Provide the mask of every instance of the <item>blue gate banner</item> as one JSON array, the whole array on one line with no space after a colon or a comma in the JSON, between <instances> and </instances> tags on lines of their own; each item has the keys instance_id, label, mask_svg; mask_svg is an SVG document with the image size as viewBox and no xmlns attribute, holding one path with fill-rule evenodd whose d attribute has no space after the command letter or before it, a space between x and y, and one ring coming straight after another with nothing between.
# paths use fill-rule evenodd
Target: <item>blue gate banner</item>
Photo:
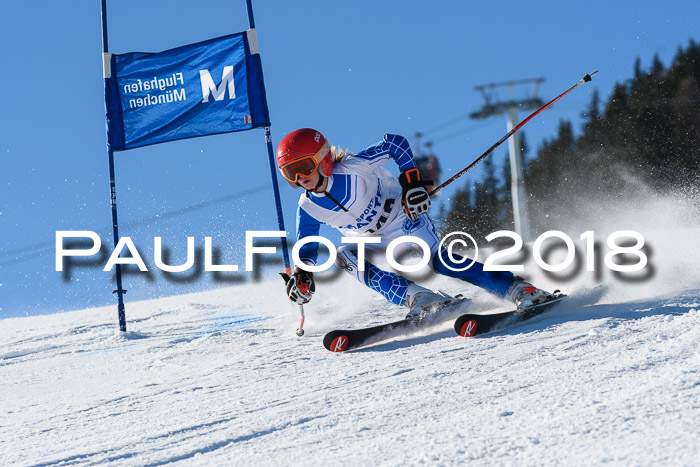
<instances>
[{"instance_id":1,"label":"blue gate banner","mask_svg":"<svg viewBox=\"0 0 700 467\"><path fill-rule=\"evenodd\" d=\"M106 113L108 144L114 152L163 142L222 133L247 130L270 125L260 57L254 29L245 32L222 37L157 53L106 54L104 58Z\"/></svg>"}]
</instances>

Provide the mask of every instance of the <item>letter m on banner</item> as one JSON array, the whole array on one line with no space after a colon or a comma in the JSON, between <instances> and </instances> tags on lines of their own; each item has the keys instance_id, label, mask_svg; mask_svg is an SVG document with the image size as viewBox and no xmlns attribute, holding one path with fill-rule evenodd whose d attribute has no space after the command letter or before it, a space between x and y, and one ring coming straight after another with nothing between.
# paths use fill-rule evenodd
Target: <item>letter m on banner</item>
<instances>
[{"instance_id":1,"label":"letter m on banner","mask_svg":"<svg viewBox=\"0 0 700 467\"><path fill-rule=\"evenodd\" d=\"M205 103L209 102L209 97L213 94L215 100L219 101L224 99L226 90L228 89L229 99L235 99L235 83L233 77L233 66L226 66L223 70L223 74L221 84L217 87L214 83L209 70L199 70L203 98L202 102Z\"/></svg>"},{"instance_id":2,"label":"letter m on banner","mask_svg":"<svg viewBox=\"0 0 700 467\"><path fill-rule=\"evenodd\" d=\"M169 141L270 126L269 116L255 31L248 31L156 53L105 54L105 86L108 138L108 145L115 152Z\"/></svg>"}]
</instances>

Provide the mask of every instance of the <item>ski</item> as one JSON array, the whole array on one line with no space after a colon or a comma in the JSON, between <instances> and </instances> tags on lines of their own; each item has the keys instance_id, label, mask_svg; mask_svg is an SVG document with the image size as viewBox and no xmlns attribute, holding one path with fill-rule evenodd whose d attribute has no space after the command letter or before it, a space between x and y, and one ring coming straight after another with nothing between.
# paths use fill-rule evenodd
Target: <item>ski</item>
<instances>
[{"instance_id":1,"label":"ski","mask_svg":"<svg viewBox=\"0 0 700 467\"><path fill-rule=\"evenodd\" d=\"M568 296L560 294L555 296L551 300L541 304L535 305L523 310L516 310L493 314L465 314L457 318L454 324L454 328L457 333L464 337L471 337L482 334L503 329L520 322L525 321L539 315L561 303L563 299Z\"/></svg>"},{"instance_id":2,"label":"ski","mask_svg":"<svg viewBox=\"0 0 700 467\"><path fill-rule=\"evenodd\" d=\"M396 321L371 327L349 330L333 330L324 335L323 344L326 349L332 352L341 352L376 343L400 336L409 334L419 329L439 324L450 319L459 311L459 306L468 300L462 297L458 297L446 303L438 310L427 313L418 317Z\"/></svg>"}]
</instances>

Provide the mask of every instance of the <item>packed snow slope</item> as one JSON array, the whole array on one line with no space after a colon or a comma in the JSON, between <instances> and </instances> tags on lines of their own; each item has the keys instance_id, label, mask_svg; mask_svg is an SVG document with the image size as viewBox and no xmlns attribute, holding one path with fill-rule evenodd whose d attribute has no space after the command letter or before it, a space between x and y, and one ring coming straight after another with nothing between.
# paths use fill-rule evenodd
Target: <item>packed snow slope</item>
<instances>
[{"instance_id":1,"label":"packed snow slope","mask_svg":"<svg viewBox=\"0 0 700 467\"><path fill-rule=\"evenodd\" d=\"M319 283L317 294L307 308L306 336L299 338L294 333L299 317L286 301L280 279L191 295L127 304L128 333L117 332L116 306L44 316L0 320L0 457L3 465L163 465L407 465L510 464L585 465L607 463L633 465L698 465L700 454L700 297L698 229L675 229L672 234L644 233L654 251L649 260L654 274L641 281L620 280L607 272L599 276L583 271L565 283L556 283L548 276L533 274L533 280L542 287L558 286L582 303L548 313L529 322L484 337L469 339L456 336L450 324L341 355L325 351L320 340L332 328L359 327L401 318L404 312L345 277ZM510 308L506 303L453 279L430 279L427 284L453 294L463 292L471 298L470 312L497 312Z\"/></svg>"},{"instance_id":2,"label":"packed snow slope","mask_svg":"<svg viewBox=\"0 0 700 467\"><path fill-rule=\"evenodd\" d=\"M255 286L256 298L243 299L236 289L129 305L129 333L120 336L115 330L114 307L2 321L0 363L2 418L0 425L0 457L5 465L86 464L155 465L177 461L189 465L360 465L457 464L466 461L500 464L597 464L608 461L627 464L697 465L700 449L700 289L662 298L616 303L606 303L555 313L488 337L465 339L448 328L343 354L328 353L320 343L326 325L315 324L311 313L306 337L295 337L296 317L286 312L287 305L266 292L273 284ZM344 324L363 324L396 318L396 310L379 305L377 313L369 314L362 305Z\"/></svg>"}]
</instances>

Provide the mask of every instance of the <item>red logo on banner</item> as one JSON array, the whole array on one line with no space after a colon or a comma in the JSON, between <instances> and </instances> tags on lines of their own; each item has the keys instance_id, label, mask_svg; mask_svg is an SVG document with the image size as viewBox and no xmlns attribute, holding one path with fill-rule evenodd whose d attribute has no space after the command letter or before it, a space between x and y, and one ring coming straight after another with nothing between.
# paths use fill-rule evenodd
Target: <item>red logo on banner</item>
<instances>
[{"instance_id":1,"label":"red logo on banner","mask_svg":"<svg viewBox=\"0 0 700 467\"><path fill-rule=\"evenodd\" d=\"M474 336L475 333L477 328L477 324L476 320L469 320L462 326L460 334L464 337L470 337Z\"/></svg>"},{"instance_id":2,"label":"red logo on banner","mask_svg":"<svg viewBox=\"0 0 700 467\"><path fill-rule=\"evenodd\" d=\"M348 338L342 335L337 337L331 342L330 349L333 352L340 352L344 351L346 347L348 342Z\"/></svg>"}]
</instances>

